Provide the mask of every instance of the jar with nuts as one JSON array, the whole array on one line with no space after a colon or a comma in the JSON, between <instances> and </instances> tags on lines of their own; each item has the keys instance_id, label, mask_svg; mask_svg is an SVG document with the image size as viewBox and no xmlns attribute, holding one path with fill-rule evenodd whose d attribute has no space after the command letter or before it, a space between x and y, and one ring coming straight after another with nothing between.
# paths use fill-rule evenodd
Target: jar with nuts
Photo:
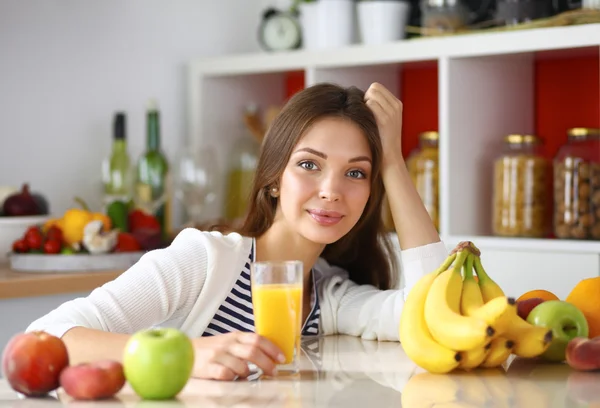
<instances>
[{"instance_id":1,"label":"jar with nuts","mask_svg":"<svg viewBox=\"0 0 600 408\"><path fill-rule=\"evenodd\" d=\"M407 160L407 166L413 182L436 228L439 232L439 201L438 197L439 189L439 163L438 144L439 134L435 131L428 131L419 134L419 146L409 156Z\"/></svg>"},{"instance_id":2,"label":"jar with nuts","mask_svg":"<svg viewBox=\"0 0 600 408\"><path fill-rule=\"evenodd\" d=\"M537 136L512 134L505 137L503 151L494 163L493 198L493 233L499 236L522 237L543 237L548 234L550 227L550 216L548 208L549 201L551 172L550 161L544 158L540 153L541 141Z\"/></svg>"},{"instance_id":3,"label":"jar with nuts","mask_svg":"<svg viewBox=\"0 0 600 408\"><path fill-rule=\"evenodd\" d=\"M558 238L569 239L581 239L600 240L600 129L586 128L573 128L568 131L568 142L560 148L554 160L554 233Z\"/></svg>"}]
</instances>

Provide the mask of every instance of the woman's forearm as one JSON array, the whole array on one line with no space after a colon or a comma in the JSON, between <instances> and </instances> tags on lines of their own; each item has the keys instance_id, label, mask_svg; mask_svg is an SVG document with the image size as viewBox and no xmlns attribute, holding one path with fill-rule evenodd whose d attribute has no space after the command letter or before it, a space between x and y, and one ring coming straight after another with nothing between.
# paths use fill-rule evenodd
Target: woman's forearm
<instances>
[{"instance_id":1,"label":"woman's forearm","mask_svg":"<svg viewBox=\"0 0 600 408\"><path fill-rule=\"evenodd\" d=\"M390 208L400 246L404 250L440 241L439 235L412 181L404 160L400 157L385 164L382 170L383 179Z\"/></svg>"},{"instance_id":2,"label":"woman's forearm","mask_svg":"<svg viewBox=\"0 0 600 408\"><path fill-rule=\"evenodd\" d=\"M69 355L70 364L74 365L79 363L96 361L103 359L109 359L122 362L123 352L126 344L131 335L108 332L82 327L74 327L66 332L62 338L67 347Z\"/></svg>"}]
</instances>

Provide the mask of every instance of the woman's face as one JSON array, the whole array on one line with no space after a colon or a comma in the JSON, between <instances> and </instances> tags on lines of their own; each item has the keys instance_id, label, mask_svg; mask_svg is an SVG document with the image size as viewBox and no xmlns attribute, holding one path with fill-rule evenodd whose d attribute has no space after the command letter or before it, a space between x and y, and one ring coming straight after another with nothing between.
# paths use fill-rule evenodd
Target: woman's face
<instances>
[{"instance_id":1,"label":"woman's face","mask_svg":"<svg viewBox=\"0 0 600 408\"><path fill-rule=\"evenodd\" d=\"M284 220L287 225L308 240L322 244L330 244L340 239L351 230L361 217L370 195L372 156L367 140L358 126L348 120L337 118L325 118L315 123L301 139L292 152L281 178L276 220Z\"/></svg>"}]
</instances>

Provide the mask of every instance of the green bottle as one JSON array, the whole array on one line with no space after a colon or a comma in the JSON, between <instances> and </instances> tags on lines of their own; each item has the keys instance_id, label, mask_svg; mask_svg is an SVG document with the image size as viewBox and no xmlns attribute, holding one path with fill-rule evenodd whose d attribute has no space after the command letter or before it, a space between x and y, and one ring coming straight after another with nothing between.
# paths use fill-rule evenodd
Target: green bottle
<instances>
[{"instance_id":1,"label":"green bottle","mask_svg":"<svg viewBox=\"0 0 600 408\"><path fill-rule=\"evenodd\" d=\"M109 205L115 201L120 201L127 202L132 199L133 188L132 177L133 177L130 157L127 150L126 123L126 114L118 111L115 115L113 125L113 137L111 154L103 161L102 166L103 192L103 205L105 210Z\"/></svg>"},{"instance_id":2,"label":"green bottle","mask_svg":"<svg viewBox=\"0 0 600 408\"><path fill-rule=\"evenodd\" d=\"M161 225L161 232L164 240L168 237L170 230L170 186L169 163L160 146L160 115L157 103L152 100L149 104L146 115L147 135L147 143L146 150L138 162L137 167L137 177L135 201L136 206L146 212L155 216Z\"/></svg>"}]
</instances>

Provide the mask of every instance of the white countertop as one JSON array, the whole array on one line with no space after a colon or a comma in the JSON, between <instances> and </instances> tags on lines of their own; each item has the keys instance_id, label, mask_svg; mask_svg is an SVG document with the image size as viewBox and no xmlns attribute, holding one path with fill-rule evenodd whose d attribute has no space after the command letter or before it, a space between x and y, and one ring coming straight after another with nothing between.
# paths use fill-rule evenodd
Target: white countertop
<instances>
[{"instance_id":1,"label":"white countertop","mask_svg":"<svg viewBox=\"0 0 600 408\"><path fill-rule=\"evenodd\" d=\"M305 342L300 375L297 379L277 380L252 379L232 382L207 381L191 379L175 401L141 401L126 384L114 400L76 403L59 391L60 400L52 399L19 399L4 379L0 379L0 407L39 408L60 406L79 407L185 407L345 407L399 407L408 408L440 406L465 407L587 407L586 403L600 402L600 372L577 372L562 364L547 364L530 360L514 359L503 369L486 369L442 375L432 375L416 367L405 355L399 343L367 341L348 336L330 336Z\"/></svg>"}]
</instances>

